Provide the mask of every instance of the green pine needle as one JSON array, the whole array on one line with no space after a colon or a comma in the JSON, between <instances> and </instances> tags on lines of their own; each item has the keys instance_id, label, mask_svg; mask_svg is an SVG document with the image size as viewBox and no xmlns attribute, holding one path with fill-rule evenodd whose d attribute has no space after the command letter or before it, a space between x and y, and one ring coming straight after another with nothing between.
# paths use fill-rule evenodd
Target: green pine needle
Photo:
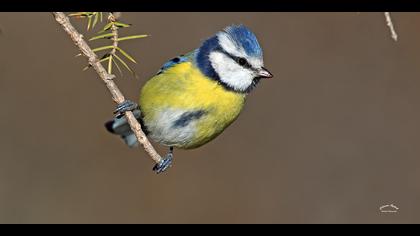
<instances>
[{"instance_id":1,"label":"green pine needle","mask_svg":"<svg viewBox=\"0 0 420 236\"><path fill-rule=\"evenodd\" d=\"M87 65L89 66L84 67L82 71L85 71L91 67L91 65Z\"/></svg>"},{"instance_id":2,"label":"green pine needle","mask_svg":"<svg viewBox=\"0 0 420 236\"><path fill-rule=\"evenodd\" d=\"M100 35L90 38L89 41L91 41L99 39L108 38L113 36L115 34L111 33L107 33L107 34Z\"/></svg>"},{"instance_id":3,"label":"green pine needle","mask_svg":"<svg viewBox=\"0 0 420 236\"><path fill-rule=\"evenodd\" d=\"M91 51L96 52L108 49L112 49L115 47L111 45L109 46L105 46L93 49L93 50Z\"/></svg>"},{"instance_id":4,"label":"green pine needle","mask_svg":"<svg viewBox=\"0 0 420 236\"><path fill-rule=\"evenodd\" d=\"M90 27L91 29L92 20L92 16L88 16L88 22L87 29L89 32Z\"/></svg>"},{"instance_id":5,"label":"green pine needle","mask_svg":"<svg viewBox=\"0 0 420 236\"><path fill-rule=\"evenodd\" d=\"M115 53L105 53L99 61L99 63L107 62L107 72L112 75L113 68L113 64L118 70L122 77L123 73L121 65L127 69L130 73L137 77L137 76L133 69L119 56ZM88 31L92 29L97 26L99 21L102 22L103 20L103 12L78 12L67 15L70 17L84 18L88 18L87 27ZM98 35L93 37L88 40L93 41L99 39L112 39L115 33L104 33L107 31L111 30L113 26L120 28L126 28L131 26L131 24L127 24L120 22L117 21L113 22L109 22L97 33ZM112 45L107 45L109 46L104 46L93 49L92 51L96 53L96 52L113 49L118 51L122 55L133 63L137 63L135 59L122 49L120 47L116 47ZM144 38L150 35L130 35L132 36L127 36L116 39L117 42L128 40ZM89 69L92 65L89 65L82 69L85 70ZM80 56L83 54L79 54L75 56Z\"/></svg>"},{"instance_id":6,"label":"green pine needle","mask_svg":"<svg viewBox=\"0 0 420 236\"><path fill-rule=\"evenodd\" d=\"M108 67L108 74L112 74L112 64L113 56L111 55L109 56Z\"/></svg>"},{"instance_id":7,"label":"green pine needle","mask_svg":"<svg viewBox=\"0 0 420 236\"><path fill-rule=\"evenodd\" d=\"M130 56L130 55L120 48L119 47L115 47L118 51L128 59L134 63L138 63L134 60L134 58Z\"/></svg>"},{"instance_id":8,"label":"green pine needle","mask_svg":"<svg viewBox=\"0 0 420 236\"><path fill-rule=\"evenodd\" d=\"M110 59L110 56L109 56L102 58L99 62L101 63Z\"/></svg>"},{"instance_id":9,"label":"green pine needle","mask_svg":"<svg viewBox=\"0 0 420 236\"><path fill-rule=\"evenodd\" d=\"M98 32L98 34L101 33L106 32L104 31L110 30L112 26L114 23L115 22L111 22L107 24L106 24L101 31Z\"/></svg>"},{"instance_id":10,"label":"green pine needle","mask_svg":"<svg viewBox=\"0 0 420 236\"><path fill-rule=\"evenodd\" d=\"M122 70L121 69L118 64L116 60L113 60L114 65L116 66L121 76L123 76Z\"/></svg>"},{"instance_id":11,"label":"green pine needle","mask_svg":"<svg viewBox=\"0 0 420 236\"><path fill-rule=\"evenodd\" d=\"M134 71L124 62L125 61L121 59L118 55L114 55L121 64L129 71L134 75L135 75Z\"/></svg>"},{"instance_id":12,"label":"green pine needle","mask_svg":"<svg viewBox=\"0 0 420 236\"><path fill-rule=\"evenodd\" d=\"M118 38L117 41L121 41L135 39L144 38L150 36L148 35L132 35L134 36L129 36Z\"/></svg>"},{"instance_id":13,"label":"green pine needle","mask_svg":"<svg viewBox=\"0 0 420 236\"><path fill-rule=\"evenodd\" d=\"M107 57L103 57L100 61L99 59L99 63L101 63L105 61L109 60L110 57L108 55ZM90 65L89 63L89 65L83 68L83 72L84 71L88 69L93 66Z\"/></svg>"},{"instance_id":14,"label":"green pine needle","mask_svg":"<svg viewBox=\"0 0 420 236\"><path fill-rule=\"evenodd\" d=\"M114 22L114 24L118 27L124 28L132 26L129 24L125 24L121 22Z\"/></svg>"},{"instance_id":15,"label":"green pine needle","mask_svg":"<svg viewBox=\"0 0 420 236\"><path fill-rule=\"evenodd\" d=\"M99 15L98 12L95 12L95 15L93 23L92 28L93 29L97 23L99 19Z\"/></svg>"}]
</instances>

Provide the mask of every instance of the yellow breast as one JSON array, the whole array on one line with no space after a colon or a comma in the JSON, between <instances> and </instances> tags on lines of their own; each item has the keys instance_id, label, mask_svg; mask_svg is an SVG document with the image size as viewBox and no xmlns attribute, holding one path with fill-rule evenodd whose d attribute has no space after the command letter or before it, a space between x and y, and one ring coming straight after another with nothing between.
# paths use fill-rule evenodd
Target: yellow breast
<instances>
[{"instance_id":1,"label":"yellow breast","mask_svg":"<svg viewBox=\"0 0 420 236\"><path fill-rule=\"evenodd\" d=\"M184 62L170 68L163 73L156 76L149 80L142 89L139 103L142 112L145 125L149 129L150 135L154 140L163 144L183 148L194 148L202 145L213 139L236 119L243 107L245 99L245 95L227 90L216 81L208 78L190 62ZM173 123L183 112L197 111L198 110L204 110L205 114L189 126L174 128Z\"/></svg>"}]
</instances>

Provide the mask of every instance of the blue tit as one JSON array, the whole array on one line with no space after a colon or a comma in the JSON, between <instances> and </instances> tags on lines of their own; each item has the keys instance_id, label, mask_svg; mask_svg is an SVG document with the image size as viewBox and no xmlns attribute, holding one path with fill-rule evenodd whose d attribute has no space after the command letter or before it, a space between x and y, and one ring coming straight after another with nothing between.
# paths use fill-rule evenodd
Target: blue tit
<instances>
[{"instance_id":1,"label":"blue tit","mask_svg":"<svg viewBox=\"0 0 420 236\"><path fill-rule=\"evenodd\" d=\"M155 76L148 80L141 90L140 97L138 105L130 101L126 101L118 106L116 111L119 115L104 125L110 132L121 136L130 147L137 146L138 142L122 113L130 109L142 125L144 131L151 140L170 147L170 151L162 163L157 164L153 169L159 173L163 171L170 165L173 157L172 153L173 147L184 149L190 149L200 147L215 138L237 118L243 108L247 96L262 79L274 77L264 66L262 49L254 33L242 25L234 25L226 28L204 41L199 48L187 54L176 57L164 64Z\"/></svg>"}]
</instances>

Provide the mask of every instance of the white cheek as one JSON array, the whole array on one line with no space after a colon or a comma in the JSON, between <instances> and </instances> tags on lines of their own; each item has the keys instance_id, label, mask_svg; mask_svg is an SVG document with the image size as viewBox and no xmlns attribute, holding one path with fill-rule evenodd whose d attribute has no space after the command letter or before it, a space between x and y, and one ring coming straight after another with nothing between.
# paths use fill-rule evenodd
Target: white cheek
<instances>
[{"instance_id":1,"label":"white cheek","mask_svg":"<svg viewBox=\"0 0 420 236\"><path fill-rule=\"evenodd\" d=\"M228 57L224 54L219 52L212 52L209 56L212 65L215 70L219 76L221 81L227 84L237 90L245 90L253 83L254 73L250 70L244 68Z\"/></svg>"}]
</instances>

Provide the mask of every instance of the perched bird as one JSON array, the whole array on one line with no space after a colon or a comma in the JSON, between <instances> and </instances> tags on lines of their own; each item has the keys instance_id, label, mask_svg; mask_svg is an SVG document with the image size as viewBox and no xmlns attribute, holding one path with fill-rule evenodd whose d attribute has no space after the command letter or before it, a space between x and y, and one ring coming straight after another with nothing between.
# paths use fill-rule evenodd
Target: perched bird
<instances>
[{"instance_id":1,"label":"perched bird","mask_svg":"<svg viewBox=\"0 0 420 236\"><path fill-rule=\"evenodd\" d=\"M161 163L157 164L154 169L158 174L170 166L173 158L173 147L184 149L190 149L199 147L215 138L237 118L243 107L246 97L261 79L274 77L271 73L263 67L263 53L255 35L246 27L242 25L234 25L226 28L204 41L199 48L187 54L176 57L164 64L157 74L148 81L141 90L139 104L129 101L119 104L115 112L119 115L105 124L108 131L121 136L130 147L135 147L138 143L125 118L122 114L126 111L131 110L142 125L143 129L147 136L156 142L170 147L170 151Z\"/></svg>"}]
</instances>

